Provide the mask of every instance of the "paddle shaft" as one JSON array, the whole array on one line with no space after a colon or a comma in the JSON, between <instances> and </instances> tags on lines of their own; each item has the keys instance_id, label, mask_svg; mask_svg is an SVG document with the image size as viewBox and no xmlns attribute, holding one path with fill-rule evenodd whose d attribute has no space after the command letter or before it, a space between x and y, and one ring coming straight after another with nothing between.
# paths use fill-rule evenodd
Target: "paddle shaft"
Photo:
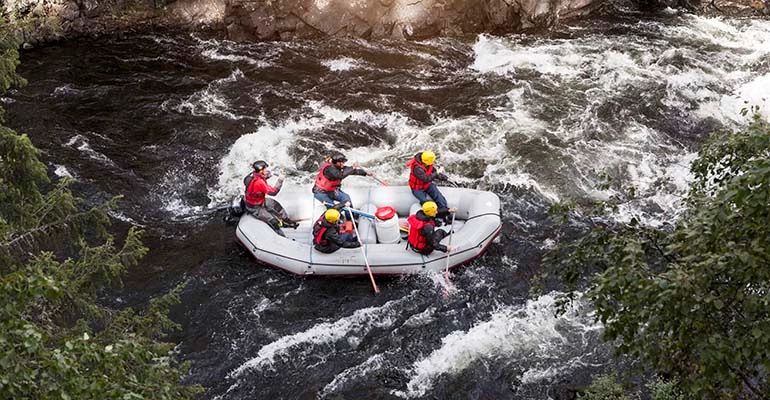
<instances>
[{"instance_id":1,"label":"paddle shaft","mask_svg":"<svg viewBox=\"0 0 770 400\"><path fill-rule=\"evenodd\" d=\"M389 183L378 178L376 176L370 175L370 177L379 183L384 186L389 186Z\"/></svg>"},{"instance_id":2,"label":"paddle shaft","mask_svg":"<svg viewBox=\"0 0 770 400\"><path fill-rule=\"evenodd\" d=\"M450 227L450 231L447 252L446 263L445 272L445 276L448 281L449 273L449 261L451 253L451 247L453 235L454 229L453 231L453 226L455 219L455 217L456 213L452 213L452 219Z\"/></svg>"},{"instance_id":3,"label":"paddle shaft","mask_svg":"<svg viewBox=\"0 0 770 400\"><path fill-rule=\"evenodd\" d=\"M371 214L358 210L347 207L342 207L343 211L346 211L350 213L359 215L370 219L374 219L376 217L372 214ZM332 207L335 205L324 201L324 205L328 207Z\"/></svg>"},{"instance_id":4,"label":"paddle shaft","mask_svg":"<svg viewBox=\"0 0 770 400\"><path fill-rule=\"evenodd\" d=\"M362 242L358 231L357 226L354 221L353 225L357 240L358 240L367 269L375 294L379 293L379 290L374 279L373 274ZM352 220L352 213L350 216Z\"/></svg>"}]
</instances>

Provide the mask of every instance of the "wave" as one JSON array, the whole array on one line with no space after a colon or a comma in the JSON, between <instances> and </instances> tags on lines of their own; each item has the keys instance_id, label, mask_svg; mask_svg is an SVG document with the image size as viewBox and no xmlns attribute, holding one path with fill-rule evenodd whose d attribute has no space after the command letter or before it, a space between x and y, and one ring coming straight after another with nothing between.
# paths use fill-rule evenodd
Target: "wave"
<instances>
[{"instance_id":1,"label":"wave","mask_svg":"<svg viewBox=\"0 0 770 400\"><path fill-rule=\"evenodd\" d=\"M456 376L477 362L526 357L528 365L535 366L523 373L527 383L534 383L536 375L543 379L554 375L534 372L541 363L555 359L564 359L564 353L574 352L576 343L568 338L568 334L582 335L588 332L600 332L601 325L593 322L593 316L585 304L578 304L562 317L554 318L555 292L526 302L523 306L506 306L494 312L489 319L478 323L467 331L456 331L442 338L441 346L422 359L415 361L410 369L411 377L407 383L405 391L392 391L394 395L406 398L419 398L429 393L442 376L449 375ZM560 363L560 369L564 371L577 366L573 363Z\"/></svg>"}]
</instances>

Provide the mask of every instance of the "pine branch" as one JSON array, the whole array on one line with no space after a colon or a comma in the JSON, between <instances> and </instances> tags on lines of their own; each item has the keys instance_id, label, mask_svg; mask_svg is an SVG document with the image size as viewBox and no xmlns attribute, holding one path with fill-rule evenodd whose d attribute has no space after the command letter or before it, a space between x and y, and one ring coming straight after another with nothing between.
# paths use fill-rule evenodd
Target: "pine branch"
<instances>
[{"instance_id":1,"label":"pine branch","mask_svg":"<svg viewBox=\"0 0 770 400\"><path fill-rule=\"evenodd\" d=\"M4 242L0 242L0 247L6 248L9 252L13 251L14 247L17 247L19 251L23 250L24 242L28 243L32 243L37 235L46 234L62 226L66 228L69 224L89 215L93 213L95 209L85 211L68 215L61 219L54 222L33 228L21 234L17 235L12 234L10 240Z\"/></svg>"}]
</instances>

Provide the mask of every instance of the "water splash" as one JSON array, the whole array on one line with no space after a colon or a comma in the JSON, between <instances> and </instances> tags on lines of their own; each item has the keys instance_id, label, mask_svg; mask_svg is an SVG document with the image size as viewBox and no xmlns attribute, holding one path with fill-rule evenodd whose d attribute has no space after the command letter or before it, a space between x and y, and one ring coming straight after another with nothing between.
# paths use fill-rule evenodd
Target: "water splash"
<instances>
[{"instance_id":1,"label":"water splash","mask_svg":"<svg viewBox=\"0 0 770 400\"><path fill-rule=\"evenodd\" d=\"M247 361L230 373L229 378L237 378L250 370L264 368L273 365L277 358L291 354L296 357L309 354L323 346L343 340L347 340L350 345L355 346L356 337L365 335L369 330L376 328L383 328L391 326L395 322L394 314L399 309L398 305L408 300L404 298L398 300L390 301L379 307L369 307L356 310L352 315L329 322L324 322L314 325L307 330L283 337L278 340L264 346L258 351L257 356Z\"/></svg>"},{"instance_id":2,"label":"water splash","mask_svg":"<svg viewBox=\"0 0 770 400\"><path fill-rule=\"evenodd\" d=\"M527 302L521 307L507 306L493 313L488 320L477 324L466 332L456 331L443 338L441 347L435 350L425 358L415 361L411 369L411 378L407 384L406 391L394 391L393 394L407 398L416 398L428 394L441 376L458 374L480 360L493 361L499 359L513 359L519 357L526 357L531 365L538 365L537 360L542 359L564 358L559 354L575 344L567 338L565 332L581 332L599 329L599 325L592 322L592 316L583 304L578 304L562 317L558 318L554 317L554 302L556 293L552 293ZM534 373L529 373L530 380Z\"/></svg>"}]
</instances>

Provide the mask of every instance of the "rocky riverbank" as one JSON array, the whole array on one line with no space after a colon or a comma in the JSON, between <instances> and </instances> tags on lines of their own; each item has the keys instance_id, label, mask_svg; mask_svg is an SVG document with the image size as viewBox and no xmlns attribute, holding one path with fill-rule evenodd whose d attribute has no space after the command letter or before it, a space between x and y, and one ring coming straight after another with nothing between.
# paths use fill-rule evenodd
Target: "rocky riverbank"
<instances>
[{"instance_id":1,"label":"rocky riverbank","mask_svg":"<svg viewBox=\"0 0 770 400\"><path fill-rule=\"evenodd\" d=\"M547 29L559 23L590 17L603 10L612 13L618 3L608 0L280 0L7 0L2 10L4 19L21 23L26 47L40 43L85 35L118 34L160 28L192 30L214 30L233 41L283 40L337 36L368 38L421 39L438 36L473 34L483 32L503 33L535 29ZM730 15L768 15L770 0L718 0L695 3L691 0L630 0L630 6L648 10L666 7L685 7L695 12Z\"/></svg>"}]
</instances>

